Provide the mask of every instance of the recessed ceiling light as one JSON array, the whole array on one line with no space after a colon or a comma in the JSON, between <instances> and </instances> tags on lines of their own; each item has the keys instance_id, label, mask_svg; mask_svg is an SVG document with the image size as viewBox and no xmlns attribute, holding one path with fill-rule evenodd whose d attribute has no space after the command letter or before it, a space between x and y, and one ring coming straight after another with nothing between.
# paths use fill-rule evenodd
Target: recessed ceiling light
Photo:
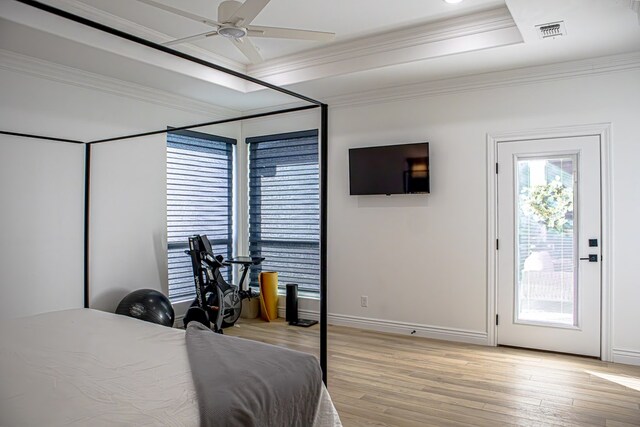
<instances>
[{"instance_id":1,"label":"recessed ceiling light","mask_svg":"<svg viewBox=\"0 0 640 427\"><path fill-rule=\"evenodd\" d=\"M463 0L444 0L446 3L453 4L459 3Z\"/></svg>"}]
</instances>

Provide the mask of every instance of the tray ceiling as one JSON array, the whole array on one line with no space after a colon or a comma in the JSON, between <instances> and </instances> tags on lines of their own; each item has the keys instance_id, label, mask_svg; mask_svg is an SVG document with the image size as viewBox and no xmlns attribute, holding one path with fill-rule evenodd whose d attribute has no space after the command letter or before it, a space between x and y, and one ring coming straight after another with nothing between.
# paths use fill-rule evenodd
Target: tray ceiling
<instances>
[{"instance_id":1,"label":"tray ceiling","mask_svg":"<svg viewBox=\"0 0 640 427\"><path fill-rule=\"evenodd\" d=\"M272 0L255 19L252 24L335 32L337 37L331 42L270 39L253 39L265 62L251 65L228 41L214 37L193 43L173 47L178 50L318 98L489 72L610 55L640 50L640 28L635 0L467 0L453 6L440 0L375 0ZM226 105L239 110L284 103L281 97L255 93L258 87L211 72L160 53L132 46L128 43L32 9L11 0L0 3L0 49L143 85L165 90L211 103ZM211 27L134 0L47 0L51 5L159 43L206 31ZM215 19L219 0L155 0L170 6ZM563 20L567 35L554 39L540 39L535 25ZM215 83L219 89L212 89L210 83Z\"/></svg>"}]
</instances>

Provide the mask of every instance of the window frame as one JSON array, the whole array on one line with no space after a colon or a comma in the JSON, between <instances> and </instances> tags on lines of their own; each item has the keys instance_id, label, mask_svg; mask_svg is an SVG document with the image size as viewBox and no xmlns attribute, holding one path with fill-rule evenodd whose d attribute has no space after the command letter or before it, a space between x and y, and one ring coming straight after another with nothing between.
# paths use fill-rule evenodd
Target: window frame
<instances>
[{"instance_id":1,"label":"window frame","mask_svg":"<svg viewBox=\"0 0 640 427\"><path fill-rule=\"evenodd\" d=\"M288 249L298 247L307 250L314 251L317 261L315 268L317 272L313 287L295 282L301 285L299 293L318 297L321 291L321 190L320 149L318 128L298 131L251 137L245 139L247 146L247 173L246 198L248 203L246 228L247 234L247 246L251 256L262 256L261 251L255 247L255 243L262 241L273 243L278 241L271 239L252 239L251 199L252 187L252 169L251 160L253 147L260 143L281 141L286 142L306 138L314 138L316 143L316 150L314 154L316 156L317 178L318 188L314 196L317 200L316 209L318 213L316 220L317 228L316 240L312 241L291 239L279 241L282 245ZM263 264L252 267L248 282L253 287L258 286L257 279L259 272L269 270L269 260L267 259ZM287 275L280 272L279 290L284 289Z\"/></svg>"},{"instance_id":2,"label":"window frame","mask_svg":"<svg viewBox=\"0 0 640 427\"><path fill-rule=\"evenodd\" d=\"M234 224L235 222L235 196L234 187L236 178L235 173L236 163L235 165L237 139L217 135L189 130L177 130L173 131L170 127L166 137L167 157L167 174L166 178L167 186L167 223L172 214L169 203L170 192L169 188L170 172L170 154L169 152L170 144L181 144L178 142L169 141L172 135L184 136L202 141L208 141L217 144L226 144L231 146L228 152L227 162L229 167L228 170L227 180L229 184L228 189L229 206L228 211L228 238L220 239L210 238L212 247L224 245L228 248L228 253L221 253L225 258L230 257L233 253L236 243L234 238L235 234ZM171 251L182 250L188 250L188 241L180 242L170 241L171 227L167 224L167 293L170 301L174 304L192 300L196 297L195 284L193 284L193 292L188 294L172 295L171 259L170 256ZM233 273L231 268L222 271L225 280L230 281ZM189 261L189 271L191 271L191 266ZM193 277L191 274L191 280L193 283ZM195 215L185 215L188 216L197 216Z\"/></svg>"}]
</instances>

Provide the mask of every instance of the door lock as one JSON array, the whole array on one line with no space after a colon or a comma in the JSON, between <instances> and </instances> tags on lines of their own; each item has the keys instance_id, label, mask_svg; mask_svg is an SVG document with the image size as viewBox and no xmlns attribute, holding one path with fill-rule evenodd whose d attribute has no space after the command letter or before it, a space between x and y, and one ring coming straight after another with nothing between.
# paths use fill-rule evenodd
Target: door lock
<instances>
[{"instance_id":1,"label":"door lock","mask_svg":"<svg viewBox=\"0 0 640 427\"><path fill-rule=\"evenodd\" d=\"M583 260L587 260L590 262L598 262L598 255L596 254L589 254L588 257L583 257L578 259Z\"/></svg>"}]
</instances>

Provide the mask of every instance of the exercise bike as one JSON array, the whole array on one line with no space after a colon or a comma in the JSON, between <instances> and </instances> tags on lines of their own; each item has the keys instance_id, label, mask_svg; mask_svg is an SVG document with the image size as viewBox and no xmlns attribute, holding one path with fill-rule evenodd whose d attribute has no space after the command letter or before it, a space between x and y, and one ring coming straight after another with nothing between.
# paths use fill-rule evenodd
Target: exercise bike
<instances>
[{"instance_id":1,"label":"exercise bike","mask_svg":"<svg viewBox=\"0 0 640 427\"><path fill-rule=\"evenodd\" d=\"M214 256L209 239L204 235L189 236L189 250L184 250L191 258L197 296L183 319L185 328L190 321L197 321L219 333L223 333L223 329L234 325L240 316L242 307L242 300L255 297L250 289L242 289L250 265L258 265L265 259L261 257L238 257L225 261L221 255ZM242 264L242 274L239 287L226 282L222 276L220 269L233 264Z\"/></svg>"}]
</instances>

